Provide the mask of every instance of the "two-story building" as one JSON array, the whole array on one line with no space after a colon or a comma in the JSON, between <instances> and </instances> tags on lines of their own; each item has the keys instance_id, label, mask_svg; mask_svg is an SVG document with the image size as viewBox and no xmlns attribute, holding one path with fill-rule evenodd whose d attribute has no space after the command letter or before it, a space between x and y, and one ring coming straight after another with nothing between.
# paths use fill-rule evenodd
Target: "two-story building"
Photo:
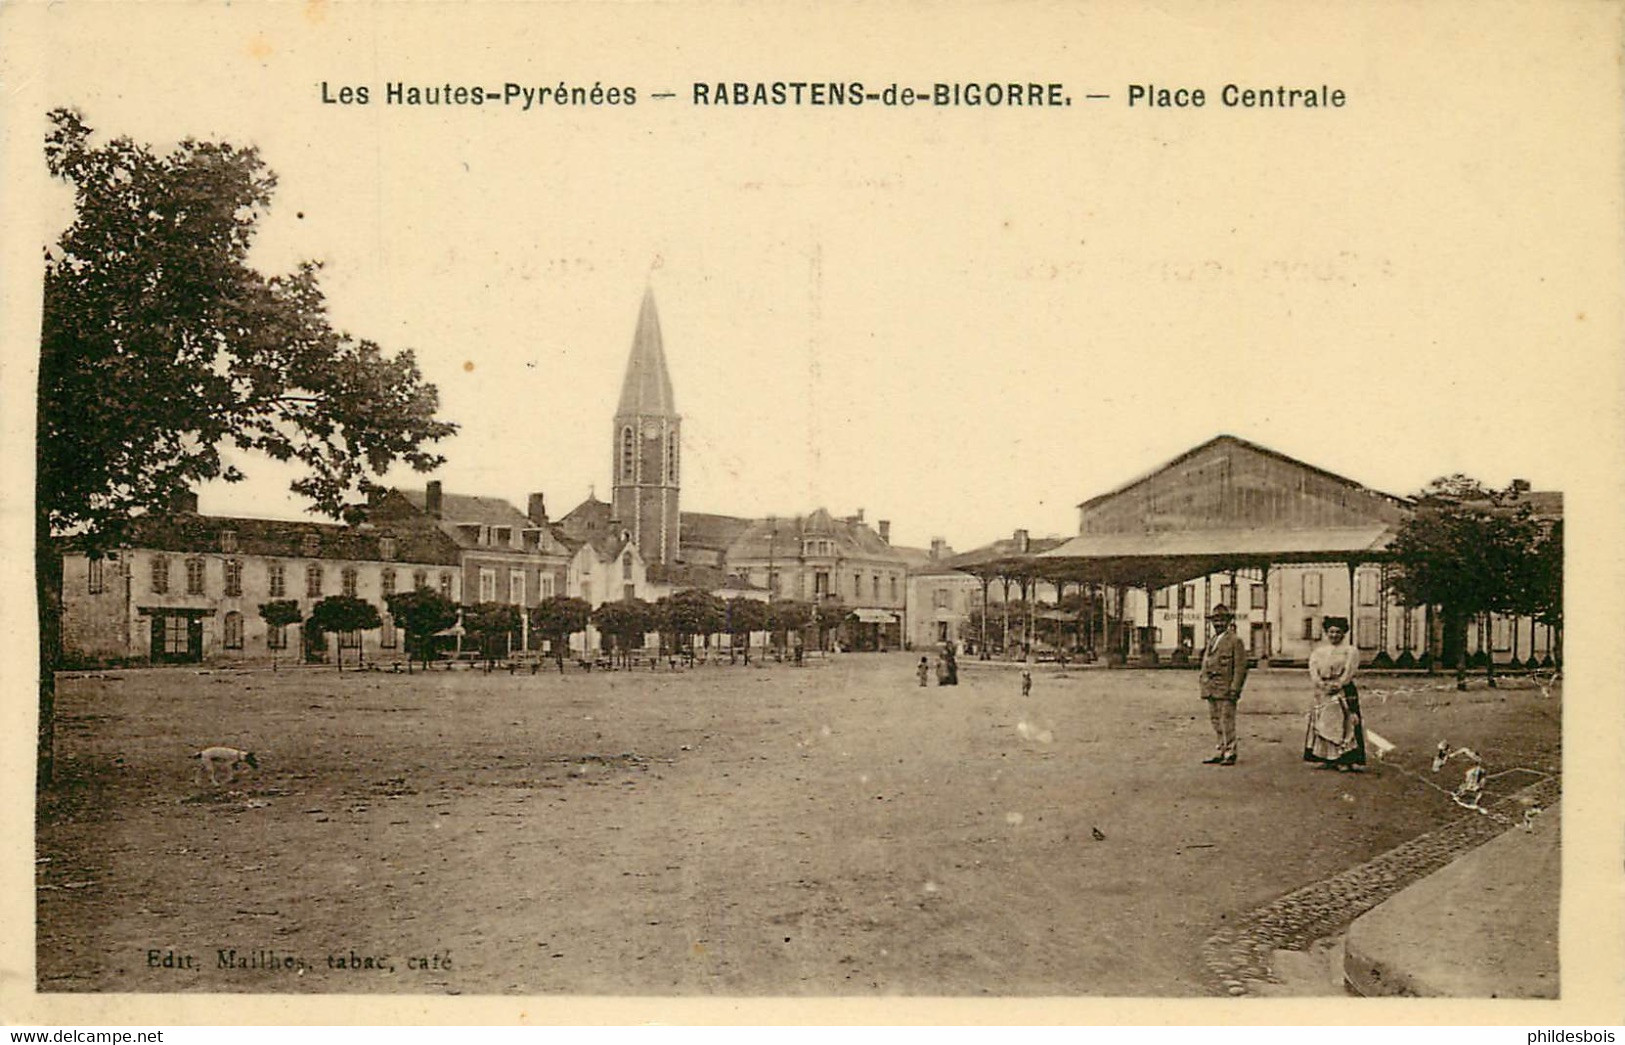
<instances>
[{"instance_id":1,"label":"two-story building","mask_svg":"<svg viewBox=\"0 0 1625 1045\"><path fill-rule=\"evenodd\" d=\"M337 640L360 657L401 655L403 639L387 611L387 595L426 586L455 601L462 596L459 548L437 529L410 524L353 526L198 514L195 497L188 497L172 511L151 514L138 520L126 545L100 556L89 556L69 541L64 544L63 639L66 662L264 660L302 655L323 656L333 640L305 634L301 624L273 627L260 616L261 604L291 599L304 617L326 595L349 595L376 604L384 625L374 632L341 634Z\"/></svg>"},{"instance_id":2,"label":"two-story building","mask_svg":"<svg viewBox=\"0 0 1625 1045\"><path fill-rule=\"evenodd\" d=\"M859 650L898 649L903 643L902 616L906 607L907 559L890 544L890 522L882 520L875 529L865 523L862 511L839 519L821 507L807 515L753 520L729 547L725 556L728 569L770 593L770 597L810 602L820 614L820 630L833 631L845 647Z\"/></svg>"},{"instance_id":3,"label":"two-story building","mask_svg":"<svg viewBox=\"0 0 1625 1045\"><path fill-rule=\"evenodd\" d=\"M912 649L940 647L951 643L958 649L964 648L973 611L980 605L981 585L977 578L948 566L955 553L941 538L935 538L929 550L901 549L910 559L907 577L905 607L906 640ZM920 550L920 555L908 554Z\"/></svg>"},{"instance_id":4,"label":"two-story building","mask_svg":"<svg viewBox=\"0 0 1625 1045\"><path fill-rule=\"evenodd\" d=\"M567 591L569 567L575 551L556 532L548 518L542 494L531 494L525 514L503 498L446 493L439 481L431 481L421 490L392 489L369 509L369 519L381 526L406 522L421 526L430 524L449 538L458 550L463 604L502 603L517 607L521 612L521 632L512 639L515 649L530 649L528 610L542 600Z\"/></svg>"}]
</instances>

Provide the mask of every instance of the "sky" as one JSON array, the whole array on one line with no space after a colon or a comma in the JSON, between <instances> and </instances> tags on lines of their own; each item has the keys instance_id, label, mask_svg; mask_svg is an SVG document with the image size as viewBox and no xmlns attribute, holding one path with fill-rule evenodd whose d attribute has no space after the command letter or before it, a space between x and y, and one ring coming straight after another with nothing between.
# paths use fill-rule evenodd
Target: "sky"
<instances>
[{"instance_id":1,"label":"sky","mask_svg":"<svg viewBox=\"0 0 1625 1045\"><path fill-rule=\"evenodd\" d=\"M1223 432L1243 437L1389 493L1408 494L1448 472L1583 494L1598 461L1583 448L1619 434L1618 253L1597 257L1617 219L1617 123L1594 118L1601 94L1580 40L1585 7L1560 8L1537 28L1511 16L1469 28L1446 12L1255 5L1227 19L1208 7L887 5L868 9L783 7L786 17L735 5L338 5L52 5L43 17L49 45L23 75L41 106L74 105L96 131L166 145L189 135L257 145L280 181L253 258L269 274L320 259L334 323L393 350L411 348L459 431L436 478L450 491L524 499L539 490L556 517L593 491L608 499L612 419L642 294L653 288L683 429L683 508L750 516L829 510L891 520L895 543L923 546L939 535L963 551L1024 527L1035 534L1075 533L1078 505ZM706 107L690 102L694 81L857 80L873 85L1016 79L1063 83L1068 108ZM633 106L412 108L381 104L388 83L634 86ZM202 490L204 511L298 517L287 472L250 458L250 483ZM1227 83L1342 87L1344 109L1259 111L1223 108L1217 92ZM1204 108L1160 111L1126 104L1129 83L1204 87ZM46 187L38 235L47 243L68 217L65 189ZM322 83L370 87L371 105L323 104ZM387 481L420 486L426 477L395 471Z\"/></svg>"}]
</instances>

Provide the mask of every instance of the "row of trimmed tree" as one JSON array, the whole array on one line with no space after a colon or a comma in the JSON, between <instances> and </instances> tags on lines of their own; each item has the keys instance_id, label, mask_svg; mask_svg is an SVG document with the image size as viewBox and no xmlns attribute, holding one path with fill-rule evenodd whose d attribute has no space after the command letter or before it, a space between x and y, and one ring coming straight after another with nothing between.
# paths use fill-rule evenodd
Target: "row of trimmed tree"
<instances>
[{"instance_id":1,"label":"row of trimmed tree","mask_svg":"<svg viewBox=\"0 0 1625 1045\"><path fill-rule=\"evenodd\" d=\"M701 589L688 589L651 603L637 598L605 603L594 609L578 597L554 596L527 610L531 632L548 642L561 670L570 638L591 625L610 640L611 655L624 664L652 632L660 635L662 651L688 650L699 637L709 650L713 636L729 635L731 647L748 646L750 634L767 632L781 651L815 619L812 605L793 600L771 603L741 597L726 601ZM463 608L429 588L387 595L388 612L405 637L408 672L414 659L426 665L439 654L438 636L460 623L469 648L490 662L507 657L512 638L524 625L519 607L500 603L479 603ZM333 595L316 602L307 618L295 600L277 600L259 605L260 615L270 628L301 624L322 634L361 632L382 628L382 616L373 604L354 596ZM343 645L339 644L338 669L343 671Z\"/></svg>"}]
</instances>

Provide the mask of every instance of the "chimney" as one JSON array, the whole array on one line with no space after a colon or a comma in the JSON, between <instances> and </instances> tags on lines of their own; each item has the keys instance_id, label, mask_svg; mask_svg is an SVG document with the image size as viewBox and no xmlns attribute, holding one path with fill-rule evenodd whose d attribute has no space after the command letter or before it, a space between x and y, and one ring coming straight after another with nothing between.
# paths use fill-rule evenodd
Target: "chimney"
<instances>
[{"instance_id":1,"label":"chimney","mask_svg":"<svg viewBox=\"0 0 1625 1045\"><path fill-rule=\"evenodd\" d=\"M932 561L938 561L944 557L945 543L945 539L941 537L932 537L931 544L930 557Z\"/></svg>"},{"instance_id":2,"label":"chimney","mask_svg":"<svg viewBox=\"0 0 1625 1045\"><path fill-rule=\"evenodd\" d=\"M1026 553L1029 548L1029 532L1025 529L1016 529L1013 534L1017 552L1022 553Z\"/></svg>"},{"instance_id":3,"label":"chimney","mask_svg":"<svg viewBox=\"0 0 1625 1045\"><path fill-rule=\"evenodd\" d=\"M171 510L178 514L197 514L199 505L197 492L189 489L175 493L171 503Z\"/></svg>"},{"instance_id":4,"label":"chimney","mask_svg":"<svg viewBox=\"0 0 1625 1045\"><path fill-rule=\"evenodd\" d=\"M880 520L878 523L878 533L881 540L889 545L890 542L890 520Z\"/></svg>"},{"instance_id":5,"label":"chimney","mask_svg":"<svg viewBox=\"0 0 1625 1045\"><path fill-rule=\"evenodd\" d=\"M545 526L549 522L545 506L544 493L537 492L530 494L528 498L527 515L530 520L541 526Z\"/></svg>"},{"instance_id":6,"label":"chimney","mask_svg":"<svg viewBox=\"0 0 1625 1045\"><path fill-rule=\"evenodd\" d=\"M443 504L443 489L441 480L431 480L426 484L425 493L425 510L428 515L437 519L442 516Z\"/></svg>"},{"instance_id":7,"label":"chimney","mask_svg":"<svg viewBox=\"0 0 1625 1045\"><path fill-rule=\"evenodd\" d=\"M856 510L855 521L859 523L864 522L864 518L865 510L861 507Z\"/></svg>"}]
</instances>

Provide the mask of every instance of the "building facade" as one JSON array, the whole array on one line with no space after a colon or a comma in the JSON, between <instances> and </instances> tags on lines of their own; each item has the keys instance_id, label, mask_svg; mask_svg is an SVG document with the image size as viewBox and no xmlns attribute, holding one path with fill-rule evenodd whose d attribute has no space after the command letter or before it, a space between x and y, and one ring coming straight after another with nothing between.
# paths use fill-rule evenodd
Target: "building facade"
<instances>
[{"instance_id":1,"label":"building facade","mask_svg":"<svg viewBox=\"0 0 1625 1045\"><path fill-rule=\"evenodd\" d=\"M968 638L972 615L980 605L982 590L977 578L948 566L947 562L955 554L942 539L933 539L931 550L922 557L911 556L907 582L904 619L908 647L916 649L939 647L949 643L962 650Z\"/></svg>"},{"instance_id":2,"label":"building facade","mask_svg":"<svg viewBox=\"0 0 1625 1045\"><path fill-rule=\"evenodd\" d=\"M525 514L502 498L445 493L440 481L431 481L421 490L391 490L369 509L369 519L382 526L407 524L434 528L445 535L457 549L463 604L503 603L521 610L521 632L512 638L515 649L530 650L528 609L544 599L567 592L569 567L574 551L548 519L542 494L531 494Z\"/></svg>"},{"instance_id":3,"label":"building facade","mask_svg":"<svg viewBox=\"0 0 1625 1045\"><path fill-rule=\"evenodd\" d=\"M67 664L149 660L156 663L326 658L340 643L347 659L403 656L402 636L388 615L385 598L393 592L428 586L456 602L462 598L463 579L458 548L434 529L408 526L351 526L201 515L192 499L175 510L139 520L127 545L97 558L69 546L64 552L63 629L64 656ZM272 628L260 615L260 605L274 601L295 601L303 620L322 597L347 594L376 604L384 621L382 629L322 638L298 624Z\"/></svg>"}]
</instances>

